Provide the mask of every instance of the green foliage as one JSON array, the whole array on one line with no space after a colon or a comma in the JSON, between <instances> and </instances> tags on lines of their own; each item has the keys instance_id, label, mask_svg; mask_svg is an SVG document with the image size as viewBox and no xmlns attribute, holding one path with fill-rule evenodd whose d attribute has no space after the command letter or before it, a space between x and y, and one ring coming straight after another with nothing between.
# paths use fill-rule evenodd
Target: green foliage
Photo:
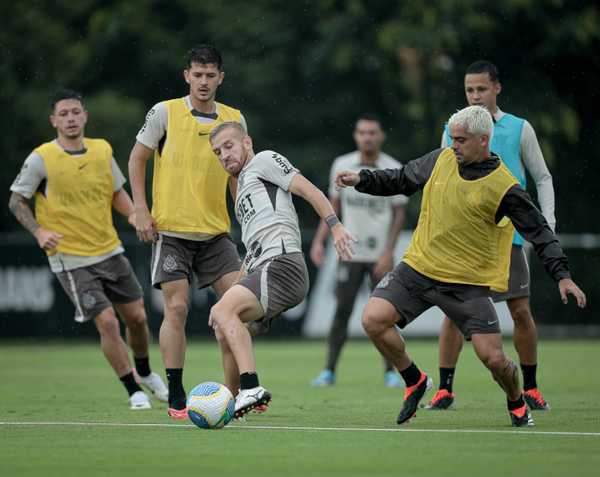
<instances>
[{"instance_id":1,"label":"green foliage","mask_svg":"<svg viewBox=\"0 0 600 477\"><path fill-rule=\"evenodd\" d=\"M594 1L516 0L494 3L475 0L441 2L366 0L285 2L278 0L203 2L188 0L162 1L131 1L125 0L68 2L60 0L6 3L3 7L5 22L0 33L0 106L7 114L0 116L4 162L0 198L6 202L9 186L27 152L54 134L47 122L47 100L54 90L67 86L84 91L91 110L89 130L110 140L123 167L146 110L159 100L187 94L181 73L184 53L192 44L211 41L224 53L226 77L218 99L242 108L257 147L281 150L323 189L326 184L327 170L333 156L352 150L351 127L357 115L370 110L383 118L389 133L385 149L405 162L438 146L443 123L452 112L465 104L462 86L465 66L483 57L497 63L501 71L503 87L499 106L528 119L536 129L560 192L557 203L561 231L598 231L599 225L586 217L600 206L598 194L593 193L599 169L589 166L597 160L599 122L594 105L599 72L600 9ZM589 191L583 206L573 211L562 197L576 196ZM15 222L3 220L0 229L12 228ZM312 214L306 223L315 223Z\"/></svg>"}]
</instances>

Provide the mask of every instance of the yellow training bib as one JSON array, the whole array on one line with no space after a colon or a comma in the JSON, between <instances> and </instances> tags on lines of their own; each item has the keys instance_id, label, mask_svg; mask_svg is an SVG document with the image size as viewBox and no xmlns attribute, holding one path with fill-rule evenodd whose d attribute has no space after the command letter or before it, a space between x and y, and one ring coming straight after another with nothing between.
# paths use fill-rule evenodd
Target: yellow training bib
<instances>
[{"instance_id":1,"label":"yellow training bib","mask_svg":"<svg viewBox=\"0 0 600 477\"><path fill-rule=\"evenodd\" d=\"M511 222L505 216L499 223L495 224L495 214L505 194L517 181L503 164L487 176L474 180L466 180L460 177L456 157L451 148L446 148L440 155L424 189L420 216L417 227L403 260L414 269L430 278L444 282L488 286L495 291L506 291L508 284L511 246L514 228Z\"/></svg>"}]
</instances>

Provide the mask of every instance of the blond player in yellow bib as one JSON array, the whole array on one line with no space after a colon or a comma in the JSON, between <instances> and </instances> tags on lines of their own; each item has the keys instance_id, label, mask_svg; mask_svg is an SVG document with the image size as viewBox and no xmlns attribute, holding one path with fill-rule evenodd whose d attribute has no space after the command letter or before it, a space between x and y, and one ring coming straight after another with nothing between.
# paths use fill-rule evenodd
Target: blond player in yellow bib
<instances>
[{"instance_id":1,"label":"blond player in yellow bib","mask_svg":"<svg viewBox=\"0 0 600 477\"><path fill-rule=\"evenodd\" d=\"M136 381L128 355L127 346L121 336L115 307L124 320L130 345L133 351L135 366L141 382L161 400L167 401L167 388L156 373L151 372L148 357L149 335L141 288L128 261L123 254L124 250L113 225L112 208L127 217L132 226L135 219L134 208L131 199L123 187L125 179L113 157L112 148L106 140L83 137L88 116L79 93L64 89L53 98L50 121L57 132L57 138L38 147L27 158L20 173L11 187L10 209L21 224L35 236L40 247L45 250L51 268L76 308L75 321L80 322L93 320L100 334L102 351L129 394L131 409L146 409L152 407L149 400ZM26 201L35 196L35 217Z\"/></svg>"},{"instance_id":2,"label":"blond player in yellow bib","mask_svg":"<svg viewBox=\"0 0 600 477\"><path fill-rule=\"evenodd\" d=\"M210 132L218 125L230 121L240 123L247 130L245 121L240 111L215 101L217 89L224 79L221 55L213 46L202 45L189 50L183 76L189 87L189 95L156 104L148 113L130 155L129 170L136 215L136 229L140 240L153 243L151 270L152 285L162 290L164 301L164 317L160 330L160 345L169 386L169 416L174 419L187 419L186 394L183 385L183 373L186 345L185 328L189 307L189 289L194 274L198 288L210 286L221 296L234 282L241 264L236 247L229 236L230 224L226 199L228 184L233 188L235 183L222 168L209 143ZM146 164L152 156L154 160L152 187L152 211L149 210L145 188Z\"/></svg>"},{"instance_id":3,"label":"blond player in yellow bib","mask_svg":"<svg viewBox=\"0 0 600 477\"><path fill-rule=\"evenodd\" d=\"M506 291L508 284L511 244L515 227L533 246L550 276L557 282L562 301L566 303L568 294L574 295L580 308L586 305L585 295L571 279L567 260L553 232L526 192L489 147L494 123L489 112L481 106L470 106L455 113L448 121L452 147L435 150L409 163L402 169L379 171L339 172L335 180L339 187L354 186L358 191L375 195L411 194L423 189L421 212L416 230L401 263L378 284L365 308L362 319L363 327L379 351L394 364L406 382L406 391L397 423L403 424L413 417L427 389L427 375L418 368L406 352L405 343L395 326L403 328L429 308L437 305L450 317L466 338L472 341L476 354L505 392L512 425L518 427L534 425L531 415L525 403L516 365L504 354L497 314L489 297L490 291Z\"/></svg>"}]
</instances>

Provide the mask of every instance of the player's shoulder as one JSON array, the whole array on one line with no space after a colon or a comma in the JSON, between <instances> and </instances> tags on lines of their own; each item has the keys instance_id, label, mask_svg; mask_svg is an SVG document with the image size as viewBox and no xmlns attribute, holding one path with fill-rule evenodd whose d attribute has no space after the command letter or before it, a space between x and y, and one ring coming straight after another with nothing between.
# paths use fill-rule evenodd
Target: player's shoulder
<instances>
[{"instance_id":1,"label":"player's shoulder","mask_svg":"<svg viewBox=\"0 0 600 477\"><path fill-rule=\"evenodd\" d=\"M278 168L282 169L285 174L290 173L294 169L286 157L279 153L275 151L271 150L265 150L256 154L252 162L255 164L255 167L266 168Z\"/></svg>"}]
</instances>

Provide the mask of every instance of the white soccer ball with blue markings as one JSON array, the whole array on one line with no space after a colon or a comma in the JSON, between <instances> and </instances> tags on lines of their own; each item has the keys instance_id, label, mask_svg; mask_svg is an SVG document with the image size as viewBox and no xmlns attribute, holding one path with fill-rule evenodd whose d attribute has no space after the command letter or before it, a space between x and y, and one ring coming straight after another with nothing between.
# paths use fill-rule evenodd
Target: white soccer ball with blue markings
<instances>
[{"instance_id":1,"label":"white soccer ball with blue markings","mask_svg":"<svg viewBox=\"0 0 600 477\"><path fill-rule=\"evenodd\" d=\"M213 382L204 382L193 388L188 395L187 403L188 415L191 421L199 427L205 429L218 429L223 427L231 421L234 416L235 408L235 400L232 394L227 387L219 383Z\"/></svg>"}]
</instances>

